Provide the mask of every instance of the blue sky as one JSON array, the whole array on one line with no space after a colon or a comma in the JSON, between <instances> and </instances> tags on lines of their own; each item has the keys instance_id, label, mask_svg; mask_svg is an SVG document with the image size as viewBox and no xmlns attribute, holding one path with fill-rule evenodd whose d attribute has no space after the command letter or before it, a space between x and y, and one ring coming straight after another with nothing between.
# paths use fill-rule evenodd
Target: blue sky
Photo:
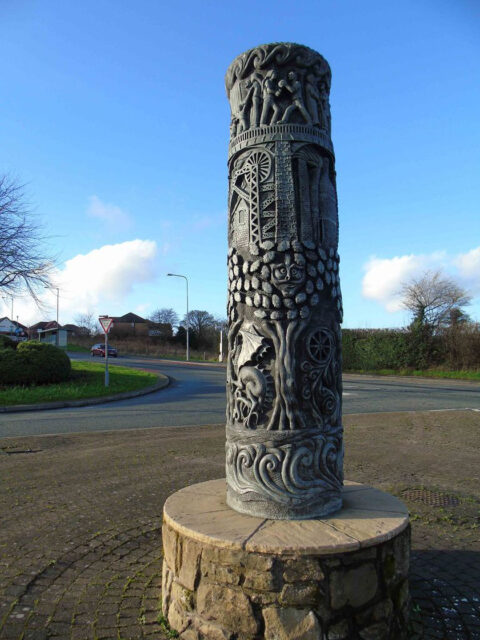
<instances>
[{"instance_id":1,"label":"blue sky","mask_svg":"<svg viewBox=\"0 0 480 640\"><path fill-rule=\"evenodd\" d=\"M51 250L59 256L60 320L67 323L83 310L118 315L132 310L145 316L158 307L174 307L181 316L185 309L184 281L165 277L167 272L185 273L190 279L190 306L225 317L226 291L227 159L229 109L224 87L224 74L233 57L253 46L270 41L296 41L322 52L332 67L332 136L337 158L341 268L346 327L400 326L409 320L395 296L401 282L427 269L442 268L470 290L475 299L468 312L480 322L480 81L480 5L476 0L322 1L167 2L148 0L82 0L0 0L0 55L2 71L0 170L27 184L28 195L51 238ZM14 315L26 323L54 316L53 310L38 311L28 298L16 299ZM44 303L49 307L55 296L45 291ZM0 315L9 315L10 305L0 306Z\"/></svg>"}]
</instances>

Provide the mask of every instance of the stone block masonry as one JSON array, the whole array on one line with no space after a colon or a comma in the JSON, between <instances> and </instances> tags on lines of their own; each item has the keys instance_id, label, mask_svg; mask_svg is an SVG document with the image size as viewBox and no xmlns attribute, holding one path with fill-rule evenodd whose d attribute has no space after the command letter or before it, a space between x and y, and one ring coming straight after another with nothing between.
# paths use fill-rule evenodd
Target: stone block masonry
<instances>
[{"instance_id":1,"label":"stone block masonry","mask_svg":"<svg viewBox=\"0 0 480 640\"><path fill-rule=\"evenodd\" d=\"M224 498L225 480L219 480L194 485L178 492L166 501L164 513L164 549L162 609L171 626L186 640L401 640L405 638L409 603L408 580L409 530L407 510L400 501L380 491L354 483L347 483L344 493L344 509L326 519L295 522L265 520L236 513L229 509Z\"/></svg>"}]
</instances>

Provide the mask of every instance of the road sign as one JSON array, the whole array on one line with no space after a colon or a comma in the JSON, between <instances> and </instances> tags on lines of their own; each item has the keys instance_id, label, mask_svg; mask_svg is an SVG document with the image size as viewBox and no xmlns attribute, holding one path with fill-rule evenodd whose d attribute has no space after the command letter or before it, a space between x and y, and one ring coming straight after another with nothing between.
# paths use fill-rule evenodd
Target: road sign
<instances>
[{"instance_id":1,"label":"road sign","mask_svg":"<svg viewBox=\"0 0 480 640\"><path fill-rule=\"evenodd\" d=\"M101 317L100 316L99 321L103 329L105 334L109 334L108 333L110 329L113 324L113 318L105 317Z\"/></svg>"}]
</instances>

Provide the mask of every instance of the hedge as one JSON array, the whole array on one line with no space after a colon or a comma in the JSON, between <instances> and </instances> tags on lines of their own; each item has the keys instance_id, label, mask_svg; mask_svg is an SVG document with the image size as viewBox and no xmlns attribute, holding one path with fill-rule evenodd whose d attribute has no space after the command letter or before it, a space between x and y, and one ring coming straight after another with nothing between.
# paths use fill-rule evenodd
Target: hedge
<instances>
[{"instance_id":1,"label":"hedge","mask_svg":"<svg viewBox=\"0 0 480 640\"><path fill-rule=\"evenodd\" d=\"M8 348L12 349L16 349L18 343L8 337L3 335L0 335L0 349Z\"/></svg>"},{"instance_id":2,"label":"hedge","mask_svg":"<svg viewBox=\"0 0 480 640\"><path fill-rule=\"evenodd\" d=\"M20 343L15 351L10 348L0 348L0 385L18 385L45 384L66 381L71 375L71 366L70 359L61 349L49 344L30 341Z\"/></svg>"},{"instance_id":3,"label":"hedge","mask_svg":"<svg viewBox=\"0 0 480 640\"><path fill-rule=\"evenodd\" d=\"M391 330L387 329L383 330L375 329L370 330L352 329L342 330L343 370L353 370L410 369L422 369L437 365L444 359L443 340L438 336L434 336L428 331L421 327L415 327L407 329Z\"/></svg>"}]
</instances>

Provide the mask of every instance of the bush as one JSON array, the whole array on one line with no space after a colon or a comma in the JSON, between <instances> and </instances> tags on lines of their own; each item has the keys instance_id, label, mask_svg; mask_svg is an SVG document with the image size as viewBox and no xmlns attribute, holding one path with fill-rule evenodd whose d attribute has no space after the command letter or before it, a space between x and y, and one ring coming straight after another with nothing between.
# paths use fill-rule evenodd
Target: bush
<instances>
[{"instance_id":1,"label":"bush","mask_svg":"<svg viewBox=\"0 0 480 640\"><path fill-rule=\"evenodd\" d=\"M344 370L368 370L395 369L424 369L438 364L441 359L441 350L442 346L439 338L423 327L415 325L407 329L377 329L365 330L347 329L342 332L343 366Z\"/></svg>"},{"instance_id":2,"label":"bush","mask_svg":"<svg viewBox=\"0 0 480 640\"><path fill-rule=\"evenodd\" d=\"M8 348L13 349L13 350L17 348L18 343L4 335L0 335L0 349Z\"/></svg>"},{"instance_id":3,"label":"bush","mask_svg":"<svg viewBox=\"0 0 480 640\"><path fill-rule=\"evenodd\" d=\"M343 365L345 370L371 370L406 367L409 357L409 335L406 331L386 330L346 330L342 332Z\"/></svg>"},{"instance_id":4,"label":"bush","mask_svg":"<svg viewBox=\"0 0 480 640\"><path fill-rule=\"evenodd\" d=\"M71 367L70 358L60 349L50 344L33 342L23 342L19 344L16 351L8 348L0 349L0 385L20 385L45 384L65 381L71 376Z\"/></svg>"}]
</instances>

